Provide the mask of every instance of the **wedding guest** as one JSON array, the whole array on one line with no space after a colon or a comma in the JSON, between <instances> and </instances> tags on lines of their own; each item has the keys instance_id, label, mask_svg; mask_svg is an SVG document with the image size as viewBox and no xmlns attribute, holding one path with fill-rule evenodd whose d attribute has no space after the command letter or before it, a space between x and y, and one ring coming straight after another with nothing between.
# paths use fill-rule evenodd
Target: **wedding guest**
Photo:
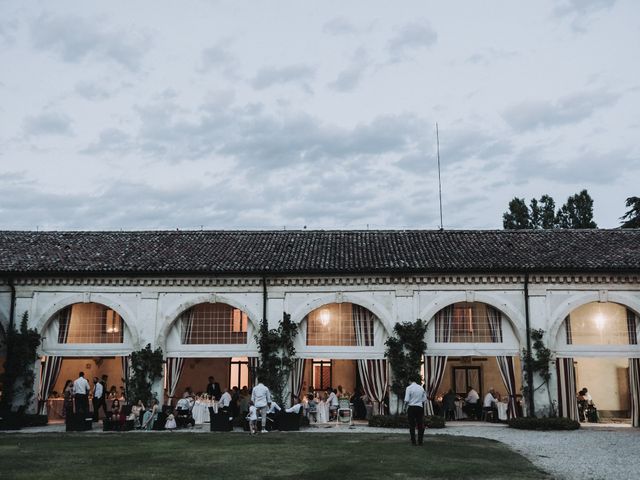
<instances>
[{"instance_id":1,"label":"wedding guest","mask_svg":"<svg viewBox=\"0 0 640 480\"><path fill-rule=\"evenodd\" d=\"M443 410L445 420L455 420L455 401L457 400L457 396L452 389L448 389L450 390L444 395L442 400Z\"/></svg>"},{"instance_id":2,"label":"wedding guest","mask_svg":"<svg viewBox=\"0 0 640 480\"><path fill-rule=\"evenodd\" d=\"M65 383L63 391L63 407L62 416L65 418L69 418L73 412L73 381L69 379Z\"/></svg>"},{"instance_id":3,"label":"wedding guest","mask_svg":"<svg viewBox=\"0 0 640 480\"><path fill-rule=\"evenodd\" d=\"M337 413L339 402L338 398L336 394L336 390L333 390L330 386L327 390L328 395L327 400L328 405L329 403L329 412L330 416L329 420L335 420Z\"/></svg>"},{"instance_id":4,"label":"wedding guest","mask_svg":"<svg viewBox=\"0 0 640 480\"><path fill-rule=\"evenodd\" d=\"M260 382L252 389L251 400L257 411L257 412L261 417L262 433L266 433L266 425L268 408L271 403L271 394L269 388L264 385Z\"/></svg>"},{"instance_id":5,"label":"wedding guest","mask_svg":"<svg viewBox=\"0 0 640 480\"><path fill-rule=\"evenodd\" d=\"M465 404L464 409L466 414L470 417L475 417L479 419L480 417L481 406L479 394L472 386L468 386L467 389L468 393L465 399Z\"/></svg>"},{"instance_id":6,"label":"wedding guest","mask_svg":"<svg viewBox=\"0 0 640 480\"><path fill-rule=\"evenodd\" d=\"M239 404L240 412L241 414L245 414L249 409L249 403L251 395L250 394L246 386L243 386L240 392L239 397Z\"/></svg>"},{"instance_id":7,"label":"wedding guest","mask_svg":"<svg viewBox=\"0 0 640 480\"><path fill-rule=\"evenodd\" d=\"M229 390L230 389L225 389L223 394L220 396L219 403L219 408L229 412L232 399L232 396Z\"/></svg>"},{"instance_id":8,"label":"wedding guest","mask_svg":"<svg viewBox=\"0 0 640 480\"><path fill-rule=\"evenodd\" d=\"M143 421L141 428L144 430L153 430L154 423L157 419L158 405L158 400L153 398L151 409L144 412Z\"/></svg>"},{"instance_id":9,"label":"wedding guest","mask_svg":"<svg viewBox=\"0 0 640 480\"><path fill-rule=\"evenodd\" d=\"M131 419L134 420L134 427L139 428L141 424L141 420L144 414L145 408L143 401L138 399L138 403L132 407L131 412Z\"/></svg>"},{"instance_id":10,"label":"wedding guest","mask_svg":"<svg viewBox=\"0 0 640 480\"><path fill-rule=\"evenodd\" d=\"M425 427L424 420L424 403L427 398L424 388L417 384L415 378L406 389L404 401L407 407L407 411L410 435L412 445L422 445ZM417 444L415 432L417 426L418 433Z\"/></svg>"},{"instance_id":11,"label":"wedding guest","mask_svg":"<svg viewBox=\"0 0 640 480\"><path fill-rule=\"evenodd\" d=\"M99 381L98 377L93 377L94 386L93 397L92 401L93 407L93 421L97 422L99 418L99 410L102 406L106 419L107 413L107 408L105 398L105 393L104 388L102 382Z\"/></svg>"},{"instance_id":12,"label":"wedding guest","mask_svg":"<svg viewBox=\"0 0 640 480\"><path fill-rule=\"evenodd\" d=\"M115 415L119 414L121 406L120 407L120 402L118 399L114 399L111 406L111 414L112 420L114 419L114 415Z\"/></svg>"},{"instance_id":13,"label":"wedding guest","mask_svg":"<svg viewBox=\"0 0 640 480\"><path fill-rule=\"evenodd\" d=\"M75 404L76 414L85 416L81 418L86 418L86 416L89 412L88 395L90 390L90 386L88 382L84 377L84 372L79 372L79 377L74 381L73 385L73 389Z\"/></svg>"},{"instance_id":14,"label":"wedding guest","mask_svg":"<svg viewBox=\"0 0 640 480\"><path fill-rule=\"evenodd\" d=\"M497 406L496 405L497 401L495 397L495 390L491 387L488 392L485 396L483 402L483 410L487 415L491 412L491 419L493 422L497 422L498 418Z\"/></svg>"},{"instance_id":15,"label":"wedding guest","mask_svg":"<svg viewBox=\"0 0 640 480\"><path fill-rule=\"evenodd\" d=\"M240 410L240 397L239 390L237 386L234 386L232 390L232 395L231 393L232 399L230 404L230 408L231 414L234 418L235 417L239 416Z\"/></svg>"},{"instance_id":16,"label":"wedding guest","mask_svg":"<svg viewBox=\"0 0 640 480\"><path fill-rule=\"evenodd\" d=\"M109 399L114 399L118 398L117 389L115 385L112 385L110 388L108 396Z\"/></svg>"},{"instance_id":17,"label":"wedding guest","mask_svg":"<svg viewBox=\"0 0 640 480\"><path fill-rule=\"evenodd\" d=\"M257 433L257 410L255 406L252 401L249 401L249 407L248 414L246 418L249 421L250 433L252 435ZM262 431L266 431L264 428L264 426Z\"/></svg>"},{"instance_id":18,"label":"wedding guest","mask_svg":"<svg viewBox=\"0 0 640 480\"><path fill-rule=\"evenodd\" d=\"M169 414L166 420L165 425L165 429L171 431L176 430L177 426L175 418L173 414Z\"/></svg>"},{"instance_id":19,"label":"wedding guest","mask_svg":"<svg viewBox=\"0 0 640 480\"><path fill-rule=\"evenodd\" d=\"M313 419L314 423L317 423L318 419L317 418L317 403L314 398L314 396L311 392L307 396L307 400L308 400L307 404L309 419Z\"/></svg>"},{"instance_id":20,"label":"wedding guest","mask_svg":"<svg viewBox=\"0 0 640 480\"><path fill-rule=\"evenodd\" d=\"M213 376L209 376L208 378L208 382L206 390L206 393L211 397L215 398L215 400L220 400L221 396L221 390L220 386L218 382L215 382L215 380Z\"/></svg>"},{"instance_id":21,"label":"wedding guest","mask_svg":"<svg viewBox=\"0 0 640 480\"><path fill-rule=\"evenodd\" d=\"M355 392L352 396L350 400L353 404L354 410L354 419L366 419L367 413L365 404L363 400L361 390L360 388L356 388Z\"/></svg>"}]
</instances>

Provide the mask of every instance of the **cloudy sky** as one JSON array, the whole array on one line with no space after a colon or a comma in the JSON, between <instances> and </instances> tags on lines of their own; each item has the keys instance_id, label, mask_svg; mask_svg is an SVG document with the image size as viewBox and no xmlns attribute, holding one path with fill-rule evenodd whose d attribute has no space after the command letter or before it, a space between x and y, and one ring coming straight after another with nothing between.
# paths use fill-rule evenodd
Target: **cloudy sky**
<instances>
[{"instance_id":1,"label":"cloudy sky","mask_svg":"<svg viewBox=\"0 0 640 480\"><path fill-rule=\"evenodd\" d=\"M512 196L552 195L558 203L585 187L594 196L596 221L600 227L617 227L626 196L637 195L640 176L640 62L640 4L637 0L459 1L184 1L2 1L0 12L0 228L8 229L343 228L437 228L439 224L435 122L439 122L445 228L501 228L501 216Z\"/></svg>"}]
</instances>

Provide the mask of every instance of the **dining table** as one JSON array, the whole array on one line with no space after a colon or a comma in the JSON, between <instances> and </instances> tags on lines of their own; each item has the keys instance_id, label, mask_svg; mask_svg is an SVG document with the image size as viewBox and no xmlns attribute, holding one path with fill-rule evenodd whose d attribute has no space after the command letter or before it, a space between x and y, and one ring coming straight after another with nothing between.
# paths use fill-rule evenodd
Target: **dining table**
<instances>
[{"instance_id":1,"label":"dining table","mask_svg":"<svg viewBox=\"0 0 640 480\"><path fill-rule=\"evenodd\" d=\"M330 415L329 410L329 403L324 401L319 401L316 408L317 412L316 414L318 423L325 423L329 422Z\"/></svg>"},{"instance_id":2,"label":"dining table","mask_svg":"<svg viewBox=\"0 0 640 480\"><path fill-rule=\"evenodd\" d=\"M194 420L196 425L200 425L210 422L210 415L209 408L212 407L215 415L218 410L218 402L205 400L196 400L192 408L192 416Z\"/></svg>"},{"instance_id":3,"label":"dining table","mask_svg":"<svg viewBox=\"0 0 640 480\"><path fill-rule=\"evenodd\" d=\"M502 421L507 421L508 417L508 403L504 402L496 402L496 406L498 413L498 419Z\"/></svg>"},{"instance_id":4,"label":"dining table","mask_svg":"<svg viewBox=\"0 0 640 480\"><path fill-rule=\"evenodd\" d=\"M463 408L464 404L464 400L457 400L454 402L455 410L455 418L456 420L460 420L468 418L467 414L464 412Z\"/></svg>"}]
</instances>

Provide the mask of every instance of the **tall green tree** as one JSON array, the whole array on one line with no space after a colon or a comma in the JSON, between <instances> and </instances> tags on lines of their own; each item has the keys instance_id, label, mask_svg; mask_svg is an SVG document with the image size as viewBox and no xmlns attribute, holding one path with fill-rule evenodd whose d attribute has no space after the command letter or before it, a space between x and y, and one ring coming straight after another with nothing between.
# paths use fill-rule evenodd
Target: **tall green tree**
<instances>
[{"instance_id":1,"label":"tall green tree","mask_svg":"<svg viewBox=\"0 0 640 480\"><path fill-rule=\"evenodd\" d=\"M640 228L640 197L634 197L626 198L626 205L629 209L620 219L624 221L621 225L621 228Z\"/></svg>"},{"instance_id":2,"label":"tall green tree","mask_svg":"<svg viewBox=\"0 0 640 480\"><path fill-rule=\"evenodd\" d=\"M555 227L555 200L550 196L546 194L539 199L541 200L532 199L530 205L530 228L537 229L551 229Z\"/></svg>"},{"instance_id":3,"label":"tall green tree","mask_svg":"<svg viewBox=\"0 0 640 480\"><path fill-rule=\"evenodd\" d=\"M598 228L593 219L593 200L585 188L579 193L569 197L567 201L559 210L556 216L556 222L557 228L576 229L581 229Z\"/></svg>"},{"instance_id":4,"label":"tall green tree","mask_svg":"<svg viewBox=\"0 0 640 480\"><path fill-rule=\"evenodd\" d=\"M503 214L503 225L504 229L526 229L530 228L530 214L524 198L520 198L514 197L509 203L509 210Z\"/></svg>"}]
</instances>

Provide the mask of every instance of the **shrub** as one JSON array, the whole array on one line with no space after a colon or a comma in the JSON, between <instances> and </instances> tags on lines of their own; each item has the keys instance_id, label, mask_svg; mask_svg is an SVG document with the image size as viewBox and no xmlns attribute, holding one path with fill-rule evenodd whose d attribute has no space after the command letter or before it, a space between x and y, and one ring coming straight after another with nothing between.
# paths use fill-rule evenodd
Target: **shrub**
<instances>
[{"instance_id":1,"label":"shrub","mask_svg":"<svg viewBox=\"0 0 640 480\"><path fill-rule=\"evenodd\" d=\"M44 426L48 424L48 415L32 414L24 414L22 421L22 427L37 427Z\"/></svg>"},{"instance_id":2,"label":"shrub","mask_svg":"<svg viewBox=\"0 0 640 480\"><path fill-rule=\"evenodd\" d=\"M373 415L369 421L369 426L383 428L407 428L409 427L407 415ZM436 429L445 428L445 421L443 417L437 416L425 416L425 425L429 428L434 428Z\"/></svg>"},{"instance_id":3,"label":"shrub","mask_svg":"<svg viewBox=\"0 0 640 480\"><path fill-rule=\"evenodd\" d=\"M542 418L528 417L509 419L508 424L510 428L529 430L538 430L542 431L553 430L575 430L580 428L580 424L578 421L567 418L559 417L544 417Z\"/></svg>"}]
</instances>

